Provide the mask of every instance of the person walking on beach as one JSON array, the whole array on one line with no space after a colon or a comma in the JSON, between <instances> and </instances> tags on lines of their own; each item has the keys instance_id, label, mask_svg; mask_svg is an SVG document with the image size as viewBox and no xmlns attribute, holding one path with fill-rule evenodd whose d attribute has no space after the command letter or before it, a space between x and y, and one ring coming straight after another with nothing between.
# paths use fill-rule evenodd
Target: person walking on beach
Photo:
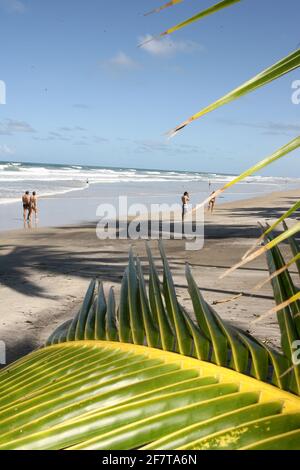
<instances>
[{"instance_id":1,"label":"person walking on beach","mask_svg":"<svg viewBox=\"0 0 300 470\"><path fill-rule=\"evenodd\" d=\"M30 217L31 204L30 206L30 195L29 191L27 191L23 194L22 198L23 210L23 214L24 222L25 224L27 219L28 221Z\"/></svg>"},{"instance_id":2,"label":"person walking on beach","mask_svg":"<svg viewBox=\"0 0 300 470\"><path fill-rule=\"evenodd\" d=\"M183 196L182 197L182 219L183 221L186 214L188 211L188 204L190 200L190 197L188 192L185 192Z\"/></svg>"},{"instance_id":3,"label":"person walking on beach","mask_svg":"<svg viewBox=\"0 0 300 470\"><path fill-rule=\"evenodd\" d=\"M208 212L209 210L212 214L215 206L216 198L214 197L210 199L208 206ZM214 192L212 192L211 195L212 196L216 193Z\"/></svg>"},{"instance_id":4,"label":"person walking on beach","mask_svg":"<svg viewBox=\"0 0 300 470\"><path fill-rule=\"evenodd\" d=\"M31 221L32 215L33 211L35 215L35 222L37 219L37 215L38 211L37 204L37 196L36 192L33 192L31 197L30 198L30 211L29 218Z\"/></svg>"}]
</instances>

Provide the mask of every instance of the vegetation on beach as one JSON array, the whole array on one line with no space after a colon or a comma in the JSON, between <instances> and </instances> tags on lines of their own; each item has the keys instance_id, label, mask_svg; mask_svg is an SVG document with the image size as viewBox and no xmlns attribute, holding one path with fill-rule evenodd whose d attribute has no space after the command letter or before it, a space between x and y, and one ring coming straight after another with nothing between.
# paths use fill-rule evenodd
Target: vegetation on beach
<instances>
[{"instance_id":1,"label":"vegetation on beach","mask_svg":"<svg viewBox=\"0 0 300 470\"><path fill-rule=\"evenodd\" d=\"M293 365L294 342L300 339L300 306L296 303L277 312L282 341L282 352L276 351L247 333L222 320L215 310L205 301L194 280L190 267L186 266L186 276L193 312L189 314L179 302L167 258L162 243L160 247L163 277L162 282L151 252L148 247L149 276L144 276L141 262L131 251L128 265L122 281L118 307L113 289L105 296L102 282L92 281L77 316L57 329L50 337L45 347L24 358L0 372L0 449L182 449L300 449L300 381L300 365ZM280 303L294 292L295 287L287 270L272 280L276 303ZM270 272L285 264L279 249L275 247L267 253Z\"/></svg>"}]
</instances>

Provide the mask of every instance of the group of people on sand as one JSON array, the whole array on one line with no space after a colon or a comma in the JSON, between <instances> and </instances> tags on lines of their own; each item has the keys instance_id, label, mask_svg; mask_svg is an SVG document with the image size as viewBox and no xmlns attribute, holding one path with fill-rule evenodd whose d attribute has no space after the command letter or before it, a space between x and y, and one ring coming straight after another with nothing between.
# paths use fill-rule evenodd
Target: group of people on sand
<instances>
[{"instance_id":1,"label":"group of people on sand","mask_svg":"<svg viewBox=\"0 0 300 470\"><path fill-rule=\"evenodd\" d=\"M184 192L184 193L181 199L182 199L182 220L184 220L186 214L188 213L189 209L190 196L188 192ZM215 193L214 191L210 194L211 198L209 201L208 207L208 211L212 213L214 209L216 201L216 199L217 198L213 197Z\"/></svg>"},{"instance_id":2,"label":"group of people on sand","mask_svg":"<svg viewBox=\"0 0 300 470\"><path fill-rule=\"evenodd\" d=\"M35 220L37 220L38 209L37 204L37 196L36 192L32 192L32 194L31 195L29 191L27 191L22 195L23 213L24 223L33 221L32 220L32 216L34 212L35 216Z\"/></svg>"}]
</instances>

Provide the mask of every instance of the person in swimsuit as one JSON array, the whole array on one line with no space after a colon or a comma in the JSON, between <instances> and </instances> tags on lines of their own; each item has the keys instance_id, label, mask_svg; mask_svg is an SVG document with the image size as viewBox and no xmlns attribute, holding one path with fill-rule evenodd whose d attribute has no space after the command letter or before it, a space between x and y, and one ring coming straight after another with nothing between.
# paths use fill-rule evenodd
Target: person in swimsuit
<instances>
[{"instance_id":1,"label":"person in swimsuit","mask_svg":"<svg viewBox=\"0 0 300 470\"><path fill-rule=\"evenodd\" d=\"M183 221L186 214L188 211L188 204L190 200L190 197L188 192L185 192L183 196L182 197L182 219Z\"/></svg>"},{"instance_id":2,"label":"person in swimsuit","mask_svg":"<svg viewBox=\"0 0 300 470\"><path fill-rule=\"evenodd\" d=\"M38 209L37 206L37 197L36 192L33 192L31 197L30 198L30 212L29 217L31 221L32 214L34 211L35 215L35 221L37 218Z\"/></svg>"},{"instance_id":3,"label":"person in swimsuit","mask_svg":"<svg viewBox=\"0 0 300 470\"><path fill-rule=\"evenodd\" d=\"M216 198L214 197L211 199L210 199L208 207L208 212L209 210L212 214L215 206ZM212 196L216 193L214 192L212 192L211 195Z\"/></svg>"},{"instance_id":4,"label":"person in swimsuit","mask_svg":"<svg viewBox=\"0 0 300 470\"><path fill-rule=\"evenodd\" d=\"M22 197L23 211L24 224L27 221L25 220L29 220L30 216L31 205L30 204L30 195L29 191L26 191Z\"/></svg>"}]
</instances>

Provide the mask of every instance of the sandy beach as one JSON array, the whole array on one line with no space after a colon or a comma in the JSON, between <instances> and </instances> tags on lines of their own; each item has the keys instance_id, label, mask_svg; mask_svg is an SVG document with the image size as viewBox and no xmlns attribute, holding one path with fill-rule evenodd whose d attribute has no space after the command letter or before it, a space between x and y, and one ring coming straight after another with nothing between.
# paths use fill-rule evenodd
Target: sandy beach
<instances>
[{"instance_id":1,"label":"sandy beach","mask_svg":"<svg viewBox=\"0 0 300 470\"><path fill-rule=\"evenodd\" d=\"M77 311L87 288L90 279L95 276L101 278L107 287L114 285L117 293L127 261L129 246L133 245L135 252L145 261L145 241L115 240L100 241L95 235L95 222L86 224L40 229L29 231L20 230L1 232L0 295L0 339L6 343L8 363L42 345L54 328L74 315ZM177 291L181 302L190 310L191 304L186 288L184 268L186 262L190 263L199 286L208 302L213 303L225 300L242 293L242 297L228 303L217 304L215 308L224 318L254 333L261 339L277 346L279 338L276 319L270 316L253 327L250 322L269 309L274 304L271 289L268 284L258 292L253 293L253 287L267 276L266 263L263 257L248 265L222 280L218 278L224 271L238 261L259 234L257 220L276 219L298 198L298 191L276 192L257 198L218 205L213 215L206 214L205 227L205 244L203 249L198 251L186 251L184 240L166 240L165 245L175 279ZM159 264L157 242L153 240L150 243ZM288 251L288 247L284 247L283 251Z\"/></svg>"}]
</instances>

